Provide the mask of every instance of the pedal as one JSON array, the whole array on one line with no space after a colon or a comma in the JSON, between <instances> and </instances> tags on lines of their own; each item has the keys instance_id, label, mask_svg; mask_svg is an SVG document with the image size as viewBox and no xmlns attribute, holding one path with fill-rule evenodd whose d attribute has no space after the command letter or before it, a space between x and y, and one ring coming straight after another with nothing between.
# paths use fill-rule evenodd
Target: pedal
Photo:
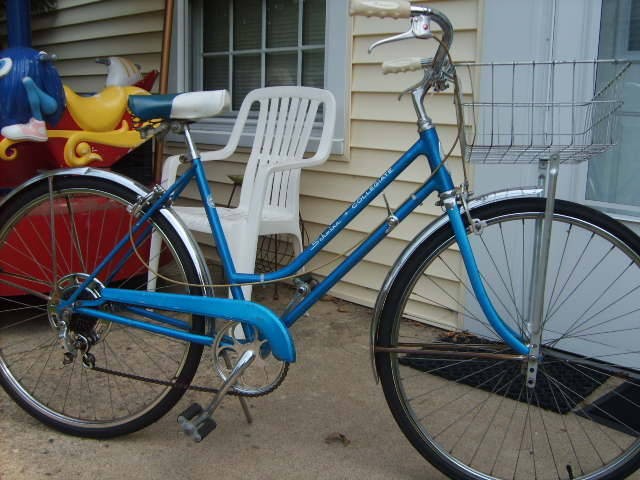
<instances>
[{"instance_id":1,"label":"pedal","mask_svg":"<svg viewBox=\"0 0 640 480\"><path fill-rule=\"evenodd\" d=\"M178 421L184 433L197 443L201 442L206 436L214 430L217 426L216 422L211 417L201 415L203 414L202 407L196 404L194 404L190 407L178 417ZM185 414L193 414L194 417L190 419L186 418ZM198 407L190 412L188 411L193 407ZM197 409L199 409L200 413L195 413Z\"/></svg>"},{"instance_id":2,"label":"pedal","mask_svg":"<svg viewBox=\"0 0 640 480\"><path fill-rule=\"evenodd\" d=\"M216 422L210 417L206 417L200 424L197 429L197 435L192 436L195 442L199 442L206 437L209 433L213 431L217 426Z\"/></svg>"},{"instance_id":3,"label":"pedal","mask_svg":"<svg viewBox=\"0 0 640 480\"><path fill-rule=\"evenodd\" d=\"M187 421L191 421L195 417L203 412L202 406L197 403L194 403L191 405L179 415L177 421L181 425Z\"/></svg>"},{"instance_id":4,"label":"pedal","mask_svg":"<svg viewBox=\"0 0 640 480\"><path fill-rule=\"evenodd\" d=\"M256 353L252 350L245 351L236 364L231 373L206 409L195 402L179 415L177 420L184 433L190 437L196 442L200 442L218 426L211 416L220 404L223 398L238 380L239 376L249 367L256 357Z\"/></svg>"}]
</instances>

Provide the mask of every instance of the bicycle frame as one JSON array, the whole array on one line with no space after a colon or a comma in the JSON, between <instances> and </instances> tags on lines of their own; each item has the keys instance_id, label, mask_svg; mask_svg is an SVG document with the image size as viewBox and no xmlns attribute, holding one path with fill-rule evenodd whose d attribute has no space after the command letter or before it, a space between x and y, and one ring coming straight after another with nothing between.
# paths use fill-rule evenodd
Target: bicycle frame
<instances>
[{"instance_id":1,"label":"bicycle frame","mask_svg":"<svg viewBox=\"0 0 640 480\"><path fill-rule=\"evenodd\" d=\"M264 274L251 274L236 272L227 242L215 206L214 198L207 181L204 169L198 155L193 155L193 166L154 201L132 228L133 235L139 231L145 221L184 190L191 180L195 179L222 262L223 268L234 300L203 297L195 304L193 296L106 288L98 300L80 300L79 295L100 273L119 251L129 245L129 235L121 239L113 250L70 298L60 303L59 310L71 308L81 314L104 318L110 321L148 330L171 337L209 345L214 341L212 336L187 333L189 326L168 317L150 312L143 307L157 308L244 321L259 328L271 343L275 356L291 362L295 359L295 351L287 329L342 278L435 190L439 193L452 226L473 288L489 322L500 336L519 354L529 354L529 348L515 332L504 323L495 310L484 288L466 233L457 201L457 197L451 176L441 163L440 143L434 126L424 130L414 145L391 166L300 254L288 265L276 271ZM293 275L304 266L411 164L420 156L426 156L431 172L436 172L379 225L356 249L341 262L296 305L279 319L267 309L249 301L245 301L239 284L276 281ZM138 306L128 308L138 314L165 323L167 327L154 325L94 309L108 302ZM125 259L134 253L130 245Z\"/></svg>"}]
</instances>

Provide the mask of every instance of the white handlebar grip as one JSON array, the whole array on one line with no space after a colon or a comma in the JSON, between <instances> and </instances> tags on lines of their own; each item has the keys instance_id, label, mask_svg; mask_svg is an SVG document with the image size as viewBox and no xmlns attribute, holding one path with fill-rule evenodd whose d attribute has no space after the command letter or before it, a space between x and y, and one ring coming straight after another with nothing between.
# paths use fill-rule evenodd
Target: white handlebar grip
<instances>
[{"instance_id":1,"label":"white handlebar grip","mask_svg":"<svg viewBox=\"0 0 640 480\"><path fill-rule=\"evenodd\" d=\"M408 58L402 58L383 62L382 67L383 74L397 73L410 71L414 71L419 70L423 68L420 57L410 57Z\"/></svg>"},{"instance_id":2,"label":"white handlebar grip","mask_svg":"<svg viewBox=\"0 0 640 480\"><path fill-rule=\"evenodd\" d=\"M411 5L409 0L351 0L350 5L350 15L354 16L357 15L361 16L387 18L385 17L400 18L409 18L411 15Z\"/></svg>"}]
</instances>

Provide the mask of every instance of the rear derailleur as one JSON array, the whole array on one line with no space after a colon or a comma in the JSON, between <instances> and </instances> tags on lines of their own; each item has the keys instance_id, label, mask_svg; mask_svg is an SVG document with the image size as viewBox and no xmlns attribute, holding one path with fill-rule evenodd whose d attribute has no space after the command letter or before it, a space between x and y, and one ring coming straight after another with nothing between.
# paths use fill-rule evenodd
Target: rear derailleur
<instances>
[{"instance_id":1,"label":"rear derailleur","mask_svg":"<svg viewBox=\"0 0 640 480\"><path fill-rule=\"evenodd\" d=\"M95 368L95 357L90 351L93 346L100 340L100 335L96 332L91 332L84 334L73 331L65 320L61 320L57 322L58 336L62 344L64 351L62 364L66 366L72 364L79 355L81 355L82 365L87 368ZM62 316L70 317L70 315L64 315Z\"/></svg>"},{"instance_id":2,"label":"rear derailleur","mask_svg":"<svg viewBox=\"0 0 640 480\"><path fill-rule=\"evenodd\" d=\"M69 307L60 308L60 303L65 299L69 299L87 279L88 275L80 273L73 273L60 278L56 284L51 294L51 298L47 306L48 317L51 327L56 333L64 351L62 364L66 366L72 364L80 354L83 366L90 368L95 368L95 356L90 352L91 348L103 339L107 334L110 328L110 323L94 318L77 314ZM92 300L98 299L104 286L97 279L93 279L83 290L77 298Z\"/></svg>"}]
</instances>

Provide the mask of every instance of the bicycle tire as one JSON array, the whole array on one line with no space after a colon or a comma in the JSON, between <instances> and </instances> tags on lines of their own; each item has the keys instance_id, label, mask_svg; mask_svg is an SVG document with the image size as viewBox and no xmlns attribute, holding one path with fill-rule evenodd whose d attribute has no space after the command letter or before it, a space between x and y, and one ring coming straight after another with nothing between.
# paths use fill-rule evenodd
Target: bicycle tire
<instances>
[{"instance_id":1,"label":"bicycle tire","mask_svg":"<svg viewBox=\"0 0 640 480\"><path fill-rule=\"evenodd\" d=\"M123 325L76 315L67 321L72 335L84 335L95 343L90 350L97 366L130 374L128 378L82 367L81 355L65 360L58 330L51 322L47 307L52 301L53 285L61 286L62 296L70 294L84 274L91 272L129 229L137 193L109 179L77 176L53 176L51 192L47 178L32 185L8 199L0 209L0 307L5 312L0 321L0 385L27 412L47 425L65 433L84 437L107 438L134 432L156 421L171 409L182 396L196 372L204 346L172 339ZM163 215L155 213L143 228L146 233L157 232L162 242L163 273L192 284L198 283L195 263L177 232ZM99 279L106 287L146 289L149 278L146 267L137 257L120 255L107 264ZM158 279L155 289L202 295L200 287L177 287ZM191 332L204 334L204 317L181 315L180 319L188 323ZM178 386L159 385L134 379L133 375L176 382ZM96 285L81 295L98 296L100 288ZM148 251L148 243L137 237L140 252ZM128 317L140 318L140 313L127 311ZM168 316L176 314L155 310Z\"/></svg>"},{"instance_id":2,"label":"bicycle tire","mask_svg":"<svg viewBox=\"0 0 640 480\"><path fill-rule=\"evenodd\" d=\"M439 470L454 479L476 479L506 478L623 479L640 467L640 406L635 397L639 390L638 322L633 318L640 301L634 293L640 286L640 239L623 224L589 207L558 200L555 205L546 287L542 345L544 357L539 364L535 390L525 387L526 361L480 358L480 353L513 353L484 321L453 244L453 231L448 223L426 238L405 262L389 290L376 335L375 346L385 348L416 347L412 353L377 350L375 358L385 397L399 427L415 448ZM486 222L480 235L468 234L486 289L500 316L515 330L527 338L525 318L529 308L534 223L544 217L545 198L505 200L473 210L470 215ZM444 353L418 352L441 347ZM441 328L426 326L437 322ZM453 322L457 327L441 327Z\"/></svg>"}]
</instances>

